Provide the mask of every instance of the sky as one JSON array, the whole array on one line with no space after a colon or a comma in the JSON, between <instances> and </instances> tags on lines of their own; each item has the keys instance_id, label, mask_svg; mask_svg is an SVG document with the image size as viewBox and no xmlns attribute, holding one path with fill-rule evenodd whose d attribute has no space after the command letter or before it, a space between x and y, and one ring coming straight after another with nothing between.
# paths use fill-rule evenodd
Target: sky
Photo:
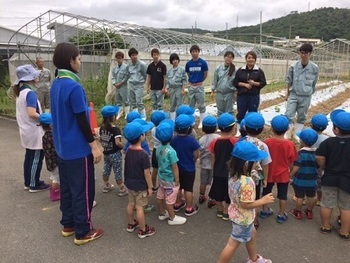
<instances>
[{"instance_id":1,"label":"sky","mask_svg":"<svg viewBox=\"0 0 350 263\"><path fill-rule=\"evenodd\" d=\"M59 0L54 1L42 0L0 0L0 26L17 29L46 11L52 10L91 17L158 28L189 28L197 26L197 28L213 30L225 30L226 26L230 28L241 26L255 25L260 23L260 12L262 12L262 21L265 22L272 19L281 17L286 15L293 11L305 12L324 7L350 8L350 2L345 0L312 0L308 1L302 0L225 0L93 0Z\"/></svg>"}]
</instances>

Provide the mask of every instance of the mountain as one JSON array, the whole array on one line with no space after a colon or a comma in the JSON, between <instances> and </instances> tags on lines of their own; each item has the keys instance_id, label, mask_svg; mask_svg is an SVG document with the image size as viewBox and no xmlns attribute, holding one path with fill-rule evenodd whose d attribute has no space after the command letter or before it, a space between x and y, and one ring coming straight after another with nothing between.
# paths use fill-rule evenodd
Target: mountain
<instances>
[{"instance_id":1,"label":"mountain","mask_svg":"<svg viewBox=\"0 0 350 263\"><path fill-rule=\"evenodd\" d=\"M262 24L263 35L271 35L270 39L273 38L289 38L293 39L297 36L304 38L318 38L324 41L328 41L335 38L341 38L350 39L350 9L344 8L325 8L327 7L301 13L291 12L290 14L280 18L267 21ZM227 31L228 38L232 40L239 41L255 42L259 41L260 24L257 25L232 28ZM198 34L207 33L209 32L218 37L226 38L226 31L213 31L198 29L196 29ZM193 29L170 29L177 31L191 33ZM269 37L264 37L264 41L268 41Z\"/></svg>"}]
</instances>

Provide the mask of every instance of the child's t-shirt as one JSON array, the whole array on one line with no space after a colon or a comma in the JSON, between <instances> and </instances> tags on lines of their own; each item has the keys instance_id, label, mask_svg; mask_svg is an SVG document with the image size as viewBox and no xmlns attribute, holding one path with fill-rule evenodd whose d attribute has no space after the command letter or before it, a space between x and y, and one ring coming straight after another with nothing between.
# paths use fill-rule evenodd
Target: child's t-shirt
<instances>
[{"instance_id":1,"label":"child's t-shirt","mask_svg":"<svg viewBox=\"0 0 350 263\"><path fill-rule=\"evenodd\" d=\"M220 137L213 141L211 143L208 148L208 149L211 153L215 155L215 158L213 170L213 176L220 177L228 177L228 170L227 163L230 159L231 157L231 153L235 143L236 143L238 139L234 137L230 136L231 137Z\"/></svg>"},{"instance_id":2,"label":"child's t-shirt","mask_svg":"<svg viewBox=\"0 0 350 263\"><path fill-rule=\"evenodd\" d=\"M106 155L115 153L121 150L115 143L115 138L120 138L122 137L121 132L119 128L115 126L113 126L111 130L108 130L101 127L99 132L101 144L103 148L103 154L105 154Z\"/></svg>"},{"instance_id":3,"label":"child's t-shirt","mask_svg":"<svg viewBox=\"0 0 350 263\"><path fill-rule=\"evenodd\" d=\"M200 157L199 155L201 167L203 169L212 169L211 164L211 154L209 150L208 149L209 146L212 141L220 137L221 136L215 133L210 133L212 134L206 134L202 136L199 140L200 150Z\"/></svg>"},{"instance_id":4,"label":"child's t-shirt","mask_svg":"<svg viewBox=\"0 0 350 263\"><path fill-rule=\"evenodd\" d=\"M255 184L254 180L250 177L243 175L242 174L238 180L236 177L231 177L228 182L228 187L229 195L231 202L228 208L228 212L229 214L230 220L239 225L245 226L249 226L254 222L255 214L255 209L245 209L241 207L240 202L251 203L255 201Z\"/></svg>"},{"instance_id":5,"label":"child's t-shirt","mask_svg":"<svg viewBox=\"0 0 350 263\"><path fill-rule=\"evenodd\" d=\"M153 142L153 148L156 148L161 145L161 143L156 137L156 127L153 127L151 131Z\"/></svg>"},{"instance_id":6,"label":"child's t-shirt","mask_svg":"<svg viewBox=\"0 0 350 263\"><path fill-rule=\"evenodd\" d=\"M285 183L289 182L290 176L290 167L298 158L298 154L294 143L285 139L269 138L264 141L268 147L272 161L269 165L269 171L267 181L269 183Z\"/></svg>"},{"instance_id":7,"label":"child's t-shirt","mask_svg":"<svg viewBox=\"0 0 350 263\"><path fill-rule=\"evenodd\" d=\"M159 180L165 181L168 182L174 182L174 173L173 175L172 165L177 163L178 162L178 158L175 150L168 144L166 145L161 145L157 147L156 155L158 163L158 176Z\"/></svg>"},{"instance_id":8,"label":"child's t-shirt","mask_svg":"<svg viewBox=\"0 0 350 263\"><path fill-rule=\"evenodd\" d=\"M141 148L150 156L151 154L148 142L145 140L141 142ZM123 149L123 152L126 152L130 146L131 144L127 141Z\"/></svg>"},{"instance_id":9,"label":"child's t-shirt","mask_svg":"<svg viewBox=\"0 0 350 263\"><path fill-rule=\"evenodd\" d=\"M328 138L330 137L324 134L318 134L318 138L315 144L311 146L313 147L311 148L318 148L321 143Z\"/></svg>"},{"instance_id":10,"label":"child's t-shirt","mask_svg":"<svg viewBox=\"0 0 350 263\"><path fill-rule=\"evenodd\" d=\"M298 171L293 179L293 185L297 186L299 190L315 190L317 186L317 179L318 175L317 170L318 165L317 165L315 153L315 148L306 147L302 147L298 153L299 155L298 160L294 162L294 165L299 167Z\"/></svg>"},{"instance_id":11,"label":"child's t-shirt","mask_svg":"<svg viewBox=\"0 0 350 263\"><path fill-rule=\"evenodd\" d=\"M148 189L147 183L144 174L144 170L151 167L149 155L142 149L132 149L128 148L125 155L125 159L124 172L125 182L124 182L128 189L135 191L144 191Z\"/></svg>"},{"instance_id":12,"label":"child's t-shirt","mask_svg":"<svg viewBox=\"0 0 350 263\"><path fill-rule=\"evenodd\" d=\"M196 168L194 159L193 152L199 149L200 147L196 139L191 136L184 136L176 135L172 140L170 144L176 152L179 160L178 163L179 169L184 171L191 172L195 172Z\"/></svg>"}]
</instances>

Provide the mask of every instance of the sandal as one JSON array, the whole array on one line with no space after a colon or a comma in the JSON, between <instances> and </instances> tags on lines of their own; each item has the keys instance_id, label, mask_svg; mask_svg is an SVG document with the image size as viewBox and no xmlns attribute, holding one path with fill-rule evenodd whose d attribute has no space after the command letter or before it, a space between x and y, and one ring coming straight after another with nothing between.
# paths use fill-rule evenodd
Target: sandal
<instances>
[{"instance_id":1,"label":"sandal","mask_svg":"<svg viewBox=\"0 0 350 263\"><path fill-rule=\"evenodd\" d=\"M346 241L350 241L350 234L349 233L347 234L343 234L339 231L338 230L338 235L341 239Z\"/></svg>"},{"instance_id":2,"label":"sandal","mask_svg":"<svg viewBox=\"0 0 350 263\"><path fill-rule=\"evenodd\" d=\"M328 234L328 233L332 232L333 228L332 224L329 228L327 228L323 226L320 227L320 232L324 234Z\"/></svg>"}]
</instances>

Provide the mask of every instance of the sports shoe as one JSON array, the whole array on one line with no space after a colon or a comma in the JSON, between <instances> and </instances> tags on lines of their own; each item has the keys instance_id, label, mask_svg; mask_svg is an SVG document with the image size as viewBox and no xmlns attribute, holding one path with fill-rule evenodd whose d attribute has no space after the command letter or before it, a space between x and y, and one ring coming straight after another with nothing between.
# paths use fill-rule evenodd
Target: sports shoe
<instances>
[{"instance_id":1,"label":"sports shoe","mask_svg":"<svg viewBox=\"0 0 350 263\"><path fill-rule=\"evenodd\" d=\"M49 185L44 183L41 184L35 187L30 187L29 190L30 193L34 193L49 189Z\"/></svg>"},{"instance_id":2,"label":"sports shoe","mask_svg":"<svg viewBox=\"0 0 350 263\"><path fill-rule=\"evenodd\" d=\"M294 209L292 209L291 211L290 209L290 214L295 218L299 220L303 219L302 218L302 212L298 210Z\"/></svg>"},{"instance_id":3,"label":"sports shoe","mask_svg":"<svg viewBox=\"0 0 350 263\"><path fill-rule=\"evenodd\" d=\"M213 199L209 199L208 202L208 208L211 208L216 206L217 204L215 200Z\"/></svg>"},{"instance_id":4,"label":"sports shoe","mask_svg":"<svg viewBox=\"0 0 350 263\"><path fill-rule=\"evenodd\" d=\"M159 186L155 187L152 187L152 191L154 194L157 193Z\"/></svg>"},{"instance_id":5,"label":"sports shoe","mask_svg":"<svg viewBox=\"0 0 350 263\"><path fill-rule=\"evenodd\" d=\"M93 207L94 207L98 204L97 203L94 199L93 203Z\"/></svg>"},{"instance_id":6,"label":"sports shoe","mask_svg":"<svg viewBox=\"0 0 350 263\"><path fill-rule=\"evenodd\" d=\"M202 203L206 202L207 198L206 196L202 195L200 195L199 198L199 204L204 204Z\"/></svg>"},{"instance_id":7,"label":"sports shoe","mask_svg":"<svg viewBox=\"0 0 350 263\"><path fill-rule=\"evenodd\" d=\"M150 204L146 205L144 208L144 212L146 213L150 213L154 211L155 211L155 206Z\"/></svg>"},{"instance_id":8,"label":"sports shoe","mask_svg":"<svg viewBox=\"0 0 350 263\"><path fill-rule=\"evenodd\" d=\"M222 218L223 214L223 211L216 210L218 211L216 213L217 217Z\"/></svg>"},{"instance_id":9,"label":"sports shoe","mask_svg":"<svg viewBox=\"0 0 350 263\"><path fill-rule=\"evenodd\" d=\"M224 221L228 221L229 219L229 215L225 213L223 213L222 216L222 218Z\"/></svg>"},{"instance_id":10,"label":"sports shoe","mask_svg":"<svg viewBox=\"0 0 350 263\"><path fill-rule=\"evenodd\" d=\"M282 215L277 214L276 222L282 224L286 221L287 221L288 217L287 213L286 212Z\"/></svg>"},{"instance_id":11,"label":"sports shoe","mask_svg":"<svg viewBox=\"0 0 350 263\"><path fill-rule=\"evenodd\" d=\"M183 202L179 204L174 204L174 210L175 212L179 212L182 208L186 207L186 202Z\"/></svg>"},{"instance_id":12,"label":"sports shoe","mask_svg":"<svg viewBox=\"0 0 350 263\"><path fill-rule=\"evenodd\" d=\"M114 189L116 187L112 184L108 183L103 187L103 193L107 193Z\"/></svg>"},{"instance_id":13,"label":"sports shoe","mask_svg":"<svg viewBox=\"0 0 350 263\"><path fill-rule=\"evenodd\" d=\"M263 256L257 254L257 260L255 261L253 261L249 259L248 258L247 263L271 263L273 262L269 259L266 259L262 257Z\"/></svg>"},{"instance_id":14,"label":"sports shoe","mask_svg":"<svg viewBox=\"0 0 350 263\"><path fill-rule=\"evenodd\" d=\"M134 220L134 224L132 224L128 223L127 228L127 230L126 228L127 232L131 233L132 232L137 228L139 227L139 224L137 220Z\"/></svg>"},{"instance_id":15,"label":"sports shoe","mask_svg":"<svg viewBox=\"0 0 350 263\"><path fill-rule=\"evenodd\" d=\"M304 215L309 219L313 219L313 212L312 211L308 209L304 209L303 212Z\"/></svg>"},{"instance_id":16,"label":"sports shoe","mask_svg":"<svg viewBox=\"0 0 350 263\"><path fill-rule=\"evenodd\" d=\"M155 234L156 232L157 231L153 228L146 225L145 230L146 231L144 231L140 229L139 228L138 237L142 239L148 237L149 237Z\"/></svg>"},{"instance_id":17,"label":"sports shoe","mask_svg":"<svg viewBox=\"0 0 350 263\"><path fill-rule=\"evenodd\" d=\"M332 225L328 228L327 228L323 226L320 227L320 232L323 234L327 234L333 231L334 227Z\"/></svg>"},{"instance_id":18,"label":"sports shoe","mask_svg":"<svg viewBox=\"0 0 350 263\"><path fill-rule=\"evenodd\" d=\"M273 214L273 210L270 208L267 209L269 210L261 210L259 214L260 218L264 218L263 219L268 217L272 215Z\"/></svg>"},{"instance_id":19,"label":"sports shoe","mask_svg":"<svg viewBox=\"0 0 350 263\"><path fill-rule=\"evenodd\" d=\"M187 219L184 217L179 216L175 215L176 216L172 219L168 218L170 219L167 221L169 225L181 225L186 223Z\"/></svg>"},{"instance_id":20,"label":"sports shoe","mask_svg":"<svg viewBox=\"0 0 350 263\"><path fill-rule=\"evenodd\" d=\"M75 230L74 228L64 227L61 232L62 236L67 237L71 236L71 235L75 234Z\"/></svg>"},{"instance_id":21,"label":"sports shoe","mask_svg":"<svg viewBox=\"0 0 350 263\"><path fill-rule=\"evenodd\" d=\"M29 190L31 188L28 186L24 186L24 190Z\"/></svg>"},{"instance_id":22,"label":"sports shoe","mask_svg":"<svg viewBox=\"0 0 350 263\"><path fill-rule=\"evenodd\" d=\"M97 229L93 229L88 232L84 237L78 239L76 238L74 239L74 243L77 245L82 245L94 240L95 240L99 238L103 235L103 230L99 228Z\"/></svg>"},{"instance_id":23,"label":"sports shoe","mask_svg":"<svg viewBox=\"0 0 350 263\"><path fill-rule=\"evenodd\" d=\"M185 211L185 215L187 216L191 216L196 214L197 212L198 214L199 208L197 205L193 205L195 206L191 206L193 207L189 210L186 209Z\"/></svg>"},{"instance_id":24,"label":"sports shoe","mask_svg":"<svg viewBox=\"0 0 350 263\"><path fill-rule=\"evenodd\" d=\"M159 220L163 221L169 218L169 214L167 210L166 209L164 214L159 214L158 217Z\"/></svg>"},{"instance_id":25,"label":"sports shoe","mask_svg":"<svg viewBox=\"0 0 350 263\"><path fill-rule=\"evenodd\" d=\"M122 186L121 185L117 191L118 192L118 196L122 197L123 196L128 195L128 191L125 185Z\"/></svg>"}]
</instances>

